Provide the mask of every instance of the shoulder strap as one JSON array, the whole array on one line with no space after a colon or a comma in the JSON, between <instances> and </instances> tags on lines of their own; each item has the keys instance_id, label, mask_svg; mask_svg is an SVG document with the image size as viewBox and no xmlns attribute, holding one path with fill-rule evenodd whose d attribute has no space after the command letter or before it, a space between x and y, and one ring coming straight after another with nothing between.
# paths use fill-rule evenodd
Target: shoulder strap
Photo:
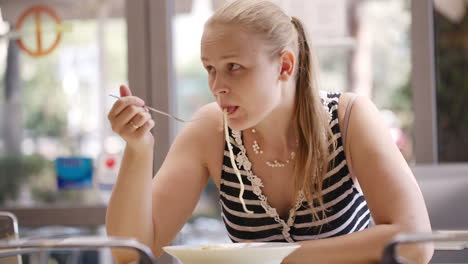
<instances>
[{"instance_id":1,"label":"shoulder strap","mask_svg":"<svg viewBox=\"0 0 468 264\"><path fill-rule=\"evenodd\" d=\"M345 148L346 144L347 132L349 121L350 116L353 104L354 104L354 102L358 96L357 95L353 95L351 99L349 101L347 105L347 106L344 119L344 125L342 129L342 135L343 149Z\"/></svg>"}]
</instances>

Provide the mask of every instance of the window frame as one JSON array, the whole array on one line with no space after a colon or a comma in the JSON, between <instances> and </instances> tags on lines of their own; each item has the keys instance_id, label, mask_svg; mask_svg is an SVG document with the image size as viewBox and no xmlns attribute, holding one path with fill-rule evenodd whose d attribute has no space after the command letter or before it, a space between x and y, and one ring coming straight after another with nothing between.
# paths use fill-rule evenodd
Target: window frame
<instances>
[{"instance_id":1,"label":"window frame","mask_svg":"<svg viewBox=\"0 0 468 264\"><path fill-rule=\"evenodd\" d=\"M423 0L421 1L411 1L411 17L412 15L411 30L412 78L412 98L414 113L414 149L416 164L433 164L438 162L437 133L437 119L435 65L434 45L433 10L433 4L432 0Z\"/></svg>"}]
</instances>

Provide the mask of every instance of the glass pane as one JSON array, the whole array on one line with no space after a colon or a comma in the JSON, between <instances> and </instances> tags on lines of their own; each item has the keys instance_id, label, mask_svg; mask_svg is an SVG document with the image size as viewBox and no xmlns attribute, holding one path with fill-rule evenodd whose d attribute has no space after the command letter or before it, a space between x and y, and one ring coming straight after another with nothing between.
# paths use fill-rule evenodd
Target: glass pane
<instances>
[{"instance_id":1,"label":"glass pane","mask_svg":"<svg viewBox=\"0 0 468 264\"><path fill-rule=\"evenodd\" d=\"M438 153L440 162L468 162L468 113L465 108L468 101L468 43L467 39L468 31L468 5L461 1L434 1L434 18L436 69L437 126L438 140Z\"/></svg>"},{"instance_id":2,"label":"glass pane","mask_svg":"<svg viewBox=\"0 0 468 264\"><path fill-rule=\"evenodd\" d=\"M34 1L9 1L1 6L3 18L0 26L1 34L8 36L0 42L0 68L1 72L0 99L0 126L2 130L0 138L0 206L34 206L44 204L70 204L77 205L104 203L108 190L101 191L99 187L105 186L105 179L118 162L118 155L123 145L121 140L114 137L107 121L107 113L114 101L108 94L118 94L118 84L127 82L127 57L126 24L123 14L123 1L118 0L95 3L83 1L56 1L47 6L36 6ZM112 153L116 155L113 163L108 159Z\"/></svg>"},{"instance_id":3,"label":"glass pane","mask_svg":"<svg viewBox=\"0 0 468 264\"><path fill-rule=\"evenodd\" d=\"M370 93L368 94L381 111L382 117L390 129L391 135L407 162L415 164L413 147L414 133L413 127L414 115L412 104L411 79L411 40L410 36L411 20L411 0L395 0L375 1L369 0L362 3L362 7L357 7L356 13L361 13L362 25L361 39L364 53L369 53L370 63L366 66L361 64L359 59L355 61L354 70L362 69L361 75L365 78L366 74L370 76Z\"/></svg>"}]
</instances>

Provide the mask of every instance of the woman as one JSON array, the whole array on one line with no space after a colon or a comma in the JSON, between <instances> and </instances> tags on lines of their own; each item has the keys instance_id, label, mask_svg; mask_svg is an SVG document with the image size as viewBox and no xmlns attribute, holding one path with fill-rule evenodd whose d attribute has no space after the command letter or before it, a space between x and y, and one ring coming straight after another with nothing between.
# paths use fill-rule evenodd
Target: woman
<instances>
[{"instance_id":1,"label":"woman","mask_svg":"<svg viewBox=\"0 0 468 264\"><path fill-rule=\"evenodd\" d=\"M412 173L379 117L379 112L371 101L363 97L356 98L351 94L320 93L315 86L309 45L303 25L298 19L287 16L280 8L268 1L250 1L243 0L233 2L220 9L206 22L201 44L201 58L209 76L209 87L217 102L203 106L194 116L205 116L201 120L187 124L175 140L162 166L152 180L151 171L155 141L150 131L154 124L141 99L133 96L127 87L122 86L120 91L122 98L115 103L108 116L114 131L124 138L127 143L117 182L111 198L107 214L108 235L134 237L151 247L156 255L161 255L162 247L169 244L190 216L207 182L211 178L219 188L223 219L233 242L252 241L276 241L299 242L302 246L285 259L283 263L367 263L379 261L384 245L396 234L403 231L430 232L431 228L423 198ZM414 247L403 254L419 263L427 263L432 254L431 247ZM127 252L113 251L117 263L126 263L136 257ZM230 127L224 130L223 111ZM368 225L371 214L376 226Z\"/></svg>"}]
</instances>

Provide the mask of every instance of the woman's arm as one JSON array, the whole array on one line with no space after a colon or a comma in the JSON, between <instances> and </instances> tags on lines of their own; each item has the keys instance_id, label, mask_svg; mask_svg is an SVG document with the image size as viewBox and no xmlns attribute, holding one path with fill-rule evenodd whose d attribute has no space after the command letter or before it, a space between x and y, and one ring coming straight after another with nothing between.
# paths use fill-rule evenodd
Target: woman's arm
<instances>
[{"instance_id":1,"label":"woman's arm","mask_svg":"<svg viewBox=\"0 0 468 264\"><path fill-rule=\"evenodd\" d=\"M203 119L188 124L179 134L177 138L172 145L163 165L156 175L153 180L152 207L155 235L154 239L153 250L157 256L163 253L162 248L170 243L186 222L191 215L198 201L200 196L210 177L210 173L207 165L208 161L215 159L222 163L224 147L222 124L222 113L217 105L212 103L207 105L200 109L193 117L203 116ZM216 176L212 175L215 181Z\"/></svg>"},{"instance_id":2,"label":"woman's arm","mask_svg":"<svg viewBox=\"0 0 468 264\"><path fill-rule=\"evenodd\" d=\"M387 242L391 240L395 234L403 230L395 224L379 224L365 230L341 236L316 240L298 242L302 246L295 251L282 262L284 264L319 264L323 263L332 264L336 263L357 264L380 263L383 249ZM422 248L406 252L405 257L406 258L416 261L416 263L428 263L429 259L429 253L424 253Z\"/></svg>"},{"instance_id":3,"label":"woman's arm","mask_svg":"<svg viewBox=\"0 0 468 264\"><path fill-rule=\"evenodd\" d=\"M106 215L106 227L108 235L115 236L133 237L147 245L153 245L151 213L151 202L149 198L151 193L150 183L151 183L154 141L154 138L150 131L154 124L150 114L144 107L144 101L138 97L132 96L131 90L126 85L121 85L120 90L121 98L114 104L109 112L108 117L113 131L123 138L126 142L126 146L122 160L117 180L112 193ZM118 263L127 263L129 258L133 259L137 259L136 252L125 250L111 250Z\"/></svg>"},{"instance_id":4,"label":"woman's arm","mask_svg":"<svg viewBox=\"0 0 468 264\"><path fill-rule=\"evenodd\" d=\"M282 262L287 264L298 263L379 263L384 246L399 232L431 232L431 227L427 211L422 194L410 169L394 142L375 105L368 99L360 96L355 102L349 122L346 151L348 165L359 182L376 226L354 233L337 237L318 240L301 242L302 247L294 252ZM433 250L432 246L420 246L406 247L402 255L419 263L428 263L432 255ZM345 105L339 105L339 116L344 116ZM349 98L349 94L344 94L344 98Z\"/></svg>"},{"instance_id":5,"label":"woman's arm","mask_svg":"<svg viewBox=\"0 0 468 264\"><path fill-rule=\"evenodd\" d=\"M151 183L153 163L153 151L134 150L126 146L122 160L117 181L113 189L106 215L106 227L108 236L126 237L130 237L134 238L150 247L153 245L153 226L151 208ZM111 250L116 263L128 263L139 258L135 251L128 250Z\"/></svg>"},{"instance_id":6,"label":"woman's arm","mask_svg":"<svg viewBox=\"0 0 468 264\"><path fill-rule=\"evenodd\" d=\"M153 179L150 173L152 169L152 153L137 152L126 150L122 163L117 182L112 194L106 219L108 234L114 236L134 237L151 248L154 255L158 256L162 254L162 247L169 244L190 216L209 178L209 174L205 164L206 152L205 139L211 136L211 143L214 139L211 127L216 123L211 106L204 106L194 116L204 115L206 117L199 121L187 124L175 139L161 167ZM116 263L128 263L138 259L137 255L128 251L120 250L112 250Z\"/></svg>"}]
</instances>

